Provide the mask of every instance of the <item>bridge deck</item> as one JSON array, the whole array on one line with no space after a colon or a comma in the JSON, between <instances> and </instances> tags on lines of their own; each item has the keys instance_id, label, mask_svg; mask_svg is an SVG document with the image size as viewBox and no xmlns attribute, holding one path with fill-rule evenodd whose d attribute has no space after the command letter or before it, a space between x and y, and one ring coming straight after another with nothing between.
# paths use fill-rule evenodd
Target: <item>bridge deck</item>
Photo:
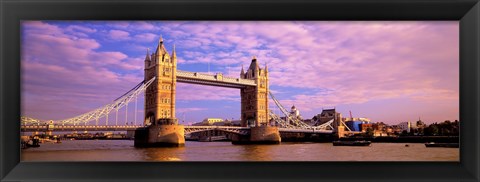
<instances>
[{"instance_id":1,"label":"bridge deck","mask_svg":"<svg viewBox=\"0 0 480 182\"><path fill-rule=\"evenodd\" d=\"M29 125L25 126L21 126L21 130L24 131L48 131L46 130L53 131L121 131L134 130L142 126L128 125L117 125L119 126L111 125L75 125L77 126L70 125L66 125L64 126L60 125L56 125L53 127L49 127L45 125L36 126L34 125Z\"/></svg>"},{"instance_id":2,"label":"bridge deck","mask_svg":"<svg viewBox=\"0 0 480 182\"><path fill-rule=\"evenodd\" d=\"M75 125L77 126L69 125L64 126L60 125L56 125L52 127L49 127L45 125L38 125L40 126L32 125L22 125L21 128L22 131L32 132L37 131L122 131L133 130L144 126L132 125L117 125L119 126L111 125ZM190 132L194 132L210 130L228 130L233 131L250 130L250 127L226 126L184 126L184 128ZM280 132L299 133L322 133L326 134L333 132L330 130L322 130L302 129L280 128L279 129Z\"/></svg>"},{"instance_id":3,"label":"bridge deck","mask_svg":"<svg viewBox=\"0 0 480 182\"><path fill-rule=\"evenodd\" d=\"M202 73L192 72L177 70L177 82L189 83L196 84L208 85L224 87L235 88L243 88L247 86L256 86L255 80L237 78L225 77L221 74L211 75Z\"/></svg>"}]
</instances>

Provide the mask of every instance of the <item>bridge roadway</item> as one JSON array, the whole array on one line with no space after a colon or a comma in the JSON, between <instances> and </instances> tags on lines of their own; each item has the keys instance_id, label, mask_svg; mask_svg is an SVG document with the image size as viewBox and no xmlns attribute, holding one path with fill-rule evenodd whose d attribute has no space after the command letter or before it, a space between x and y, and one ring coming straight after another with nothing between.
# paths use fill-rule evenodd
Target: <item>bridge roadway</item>
<instances>
[{"instance_id":1,"label":"bridge roadway","mask_svg":"<svg viewBox=\"0 0 480 182\"><path fill-rule=\"evenodd\" d=\"M111 125L65 125L56 125L52 128L46 125L21 125L21 131L28 132L33 132L38 131L42 132L49 131L131 131L143 126L133 125L117 125L119 126ZM185 130L185 134L210 130L219 130L226 131L243 135L248 134L250 129L249 127L227 126L184 126ZM328 134L332 133L332 130L323 130L303 129L279 128L280 133L313 133Z\"/></svg>"},{"instance_id":2,"label":"bridge roadway","mask_svg":"<svg viewBox=\"0 0 480 182\"><path fill-rule=\"evenodd\" d=\"M238 78L226 77L222 74L218 73L214 75L202 73L177 70L177 74L176 76L177 82L189 83L194 84L208 85L215 86L233 88L244 88L248 86L257 86L257 84L254 80Z\"/></svg>"}]
</instances>

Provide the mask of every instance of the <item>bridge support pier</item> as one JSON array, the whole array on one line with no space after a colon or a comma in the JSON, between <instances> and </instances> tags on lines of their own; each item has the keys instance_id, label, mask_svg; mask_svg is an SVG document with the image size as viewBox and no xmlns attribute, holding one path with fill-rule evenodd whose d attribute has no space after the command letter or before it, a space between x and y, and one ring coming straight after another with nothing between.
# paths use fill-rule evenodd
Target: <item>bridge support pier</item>
<instances>
[{"instance_id":1,"label":"bridge support pier","mask_svg":"<svg viewBox=\"0 0 480 182\"><path fill-rule=\"evenodd\" d=\"M184 130L184 126L176 124L173 120L177 119L164 119L170 121L165 123L161 120L159 123L150 125L150 126L144 128L140 128L135 131L135 135L134 146L137 147L183 147L185 144Z\"/></svg>"},{"instance_id":2,"label":"bridge support pier","mask_svg":"<svg viewBox=\"0 0 480 182\"><path fill-rule=\"evenodd\" d=\"M127 130L126 134L127 138L131 139L134 138L135 134L135 130Z\"/></svg>"},{"instance_id":3,"label":"bridge support pier","mask_svg":"<svg viewBox=\"0 0 480 182\"><path fill-rule=\"evenodd\" d=\"M232 144L279 144L281 141L281 139L279 131L277 127L269 126L259 126L255 127L251 127L250 130L250 134L249 136L245 136L237 135L236 136L232 137Z\"/></svg>"},{"instance_id":4,"label":"bridge support pier","mask_svg":"<svg viewBox=\"0 0 480 182\"><path fill-rule=\"evenodd\" d=\"M337 136L338 138L342 138L345 137L346 133L345 131L345 127L340 125L338 125L336 130Z\"/></svg>"}]
</instances>

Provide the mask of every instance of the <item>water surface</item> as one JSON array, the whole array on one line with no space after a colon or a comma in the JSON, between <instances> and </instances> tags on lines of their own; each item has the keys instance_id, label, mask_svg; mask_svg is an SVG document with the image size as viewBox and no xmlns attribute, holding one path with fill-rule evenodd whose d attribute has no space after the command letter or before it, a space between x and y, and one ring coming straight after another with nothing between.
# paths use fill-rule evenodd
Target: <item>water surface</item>
<instances>
[{"instance_id":1,"label":"water surface","mask_svg":"<svg viewBox=\"0 0 480 182\"><path fill-rule=\"evenodd\" d=\"M59 144L49 143L44 143L38 148L33 148L23 149L21 153L21 160L24 161L459 161L459 148L426 148L424 144L420 143L408 143L409 147L405 147L406 143L373 143L368 147L332 146L332 143L300 143L286 142L276 145L233 145L229 142L201 142L187 141L185 147L175 148L134 148L134 140L66 140Z\"/></svg>"}]
</instances>

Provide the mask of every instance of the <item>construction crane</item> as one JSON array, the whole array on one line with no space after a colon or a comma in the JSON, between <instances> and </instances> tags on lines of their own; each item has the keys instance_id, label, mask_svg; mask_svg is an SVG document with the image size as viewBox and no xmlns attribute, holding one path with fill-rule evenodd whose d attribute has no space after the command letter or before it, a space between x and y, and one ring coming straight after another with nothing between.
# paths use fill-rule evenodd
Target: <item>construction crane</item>
<instances>
[{"instance_id":1,"label":"construction crane","mask_svg":"<svg viewBox=\"0 0 480 182\"><path fill-rule=\"evenodd\" d=\"M353 131L345 124L347 123L344 123L340 118L341 124L343 124L348 131ZM353 118L351 110L349 110L350 118L351 118L351 122L353 122Z\"/></svg>"},{"instance_id":2,"label":"construction crane","mask_svg":"<svg viewBox=\"0 0 480 182\"><path fill-rule=\"evenodd\" d=\"M352 122L353 120L353 118L351 110L349 112L351 120Z\"/></svg>"}]
</instances>

